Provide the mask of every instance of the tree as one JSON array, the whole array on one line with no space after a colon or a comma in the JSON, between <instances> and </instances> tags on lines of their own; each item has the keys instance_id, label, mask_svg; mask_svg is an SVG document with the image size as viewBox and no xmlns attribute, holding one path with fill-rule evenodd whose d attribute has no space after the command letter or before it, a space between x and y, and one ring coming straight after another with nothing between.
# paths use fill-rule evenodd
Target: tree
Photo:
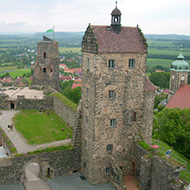
<instances>
[{"instance_id":1,"label":"tree","mask_svg":"<svg viewBox=\"0 0 190 190\"><path fill-rule=\"evenodd\" d=\"M73 89L68 89L64 90L63 95L75 103L78 104L81 98L81 87L77 87Z\"/></svg>"},{"instance_id":2,"label":"tree","mask_svg":"<svg viewBox=\"0 0 190 190\"><path fill-rule=\"evenodd\" d=\"M160 112L155 115L154 120L154 132L153 134L154 138L160 139L161 140L165 142L171 146L176 150L181 153L185 156L190 159L190 109L185 109L181 110L180 108L170 109L165 108Z\"/></svg>"},{"instance_id":3,"label":"tree","mask_svg":"<svg viewBox=\"0 0 190 190\"><path fill-rule=\"evenodd\" d=\"M159 72L155 73L152 73L149 78L151 82L155 85L160 87L161 88L165 88L163 89L169 88L170 73L168 72Z\"/></svg>"}]
</instances>

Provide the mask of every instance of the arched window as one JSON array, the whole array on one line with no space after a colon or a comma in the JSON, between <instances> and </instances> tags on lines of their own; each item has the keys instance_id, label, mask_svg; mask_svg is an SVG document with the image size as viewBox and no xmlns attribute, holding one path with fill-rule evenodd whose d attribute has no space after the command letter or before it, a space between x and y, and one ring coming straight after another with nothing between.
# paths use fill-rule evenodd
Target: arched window
<instances>
[{"instance_id":1,"label":"arched window","mask_svg":"<svg viewBox=\"0 0 190 190\"><path fill-rule=\"evenodd\" d=\"M44 59L47 58L47 53L45 51L43 55Z\"/></svg>"},{"instance_id":2,"label":"arched window","mask_svg":"<svg viewBox=\"0 0 190 190\"><path fill-rule=\"evenodd\" d=\"M43 68L43 73L46 73L46 68Z\"/></svg>"}]
</instances>

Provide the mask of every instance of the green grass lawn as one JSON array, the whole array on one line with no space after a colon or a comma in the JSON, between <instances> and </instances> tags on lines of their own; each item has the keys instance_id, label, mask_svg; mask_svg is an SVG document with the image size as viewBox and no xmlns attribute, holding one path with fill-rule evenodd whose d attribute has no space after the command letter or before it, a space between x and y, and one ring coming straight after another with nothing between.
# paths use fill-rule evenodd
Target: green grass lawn
<instances>
[{"instance_id":1,"label":"green grass lawn","mask_svg":"<svg viewBox=\"0 0 190 190\"><path fill-rule=\"evenodd\" d=\"M172 153L171 158L171 159L173 158L174 159L176 163L178 163L182 165L185 165L186 163L187 170L181 171L180 174L180 178L189 183L190 183L190 160L188 159L184 156L176 151L171 147L165 143L164 142L153 139L153 144L155 144L159 146L159 148L161 151L166 153L167 150L171 150Z\"/></svg>"},{"instance_id":2,"label":"green grass lawn","mask_svg":"<svg viewBox=\"0 0 190 190\"><path fill-rule=\"evenodd\" d=\"M61 53L70 52L77 53L81 53L81 48L79 47L59 47L59 52Z\"/></svg>"},{"instance_id":3,"label":"green grass lawn","mask_svg":"<svg viewBox=\"0 0 190 190\"><path fill-rule=\"evenodd\" d=\"M63 140L68 138L68 134L70 134L70 139L72 135L72 130L70 126L65 123L54 111L49 111L49 116L48 116L46 111L43 113L39 113L39 111L37 110L22 110L21 112L17 113L13 119L14 125L17 130L26 138L29 144L39 144L56 141ZM64 131L60 131L63 127Z\"/></svg>"}]
</instances>

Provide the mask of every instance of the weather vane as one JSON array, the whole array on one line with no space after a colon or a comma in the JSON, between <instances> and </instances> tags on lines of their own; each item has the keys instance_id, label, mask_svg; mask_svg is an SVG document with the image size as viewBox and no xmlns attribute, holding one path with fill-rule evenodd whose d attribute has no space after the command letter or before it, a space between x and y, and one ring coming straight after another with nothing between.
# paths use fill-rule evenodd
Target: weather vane
<instances>
[{"instance_id":1,"label":"weather vane","mask_svg":"<svg viewBox=\"0 0 190 190\"><path fill-rule=\"evenodd\" d=\"M116 0L116 7L117 9L117 4L118 2Z\"/></svg>"},{"instance_id":2,"label":"weather vane","mask_svg":"<svg viewBox=\"0 0 190 190\"><path fill-rule=\"evenodd\" d=\"M183 48L182 50L183 45L182 44L180 45L181 49L180 49L182 52Z\"/></svg>"}]
</instances>

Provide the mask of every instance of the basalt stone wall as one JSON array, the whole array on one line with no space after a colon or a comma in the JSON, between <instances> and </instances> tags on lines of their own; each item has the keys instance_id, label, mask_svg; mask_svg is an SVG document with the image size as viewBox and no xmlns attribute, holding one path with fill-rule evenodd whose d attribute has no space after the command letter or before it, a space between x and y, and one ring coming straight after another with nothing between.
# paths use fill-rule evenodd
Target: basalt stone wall
<instances>
[{"instance_id":1,"label":"basalt stone wall","mask_svg":"<svg viewBox=\"0 0 190 190\"><path fill-rule=\"evenodd\" d=\"M70 174L73 172L80 171L80 162L81 154L79 149L75 149L71 150L68 150L51 152L38 154L36 155L25 155L17 157L1 158L0 161L0 184L9 184L20 183L26 180L26 177L25 170L28 164L32 162L36 162L39 163L40 169L40 175L42 179L47 179L48 177L52 178L56 177Z\"/></svg>"},{"instance_id":2,"label":"basalt stone wall","mask_svg":"<svg viewBox=\"0 0 190 190\"><path fill-rule=\"evenodd\" d=\"M42 108L46 110L52 110L53 108L53 101L52 97L45 96L44 99L25 99L24 96L17 96L16 109L27 109L40 110Z\"/></svg>"},{"instance_id":3,"label":"basalt stone wall","mask_svg":"<svg viewBox=\"0 0 190 190\"><path fill-rule=\"evenodd\" d=\"M136 177L138 178L139 182L139 188L142 190L177 190L181 188L183 186L180 184L176 184L176 181L179 175L178 169L179 169L178 165L174 165L170 163L169 164L169 160L164 160L159 157L155 155L154 155L141 147L137 144L135 149L134 156L136 160Z\"/></svg>"},{"instance_id":4,"label":"basalt stone wall","mask_svg":"<svg viewBox=\"0 0 190 190\"><path fill-rule=\"evenodd\" d=\"M8 101L8 95L6 95L2 94L1 96L0 94L0 109L8 109L9 105L7 99Z\"/></svg>"},{"instance_id":5,"label":"basalt stone wall","mask_svg":"<svg viewBox=\"0 0 190 190\"><path fill-rule=\"evenodd\" d=\"M67 123L72 127L74 127L76 122L77 114L77 112L75 112L66 105L60 100L57 97L53 96L53 109L56 113L58 115Z\"/></svg>"}]
</instances>

